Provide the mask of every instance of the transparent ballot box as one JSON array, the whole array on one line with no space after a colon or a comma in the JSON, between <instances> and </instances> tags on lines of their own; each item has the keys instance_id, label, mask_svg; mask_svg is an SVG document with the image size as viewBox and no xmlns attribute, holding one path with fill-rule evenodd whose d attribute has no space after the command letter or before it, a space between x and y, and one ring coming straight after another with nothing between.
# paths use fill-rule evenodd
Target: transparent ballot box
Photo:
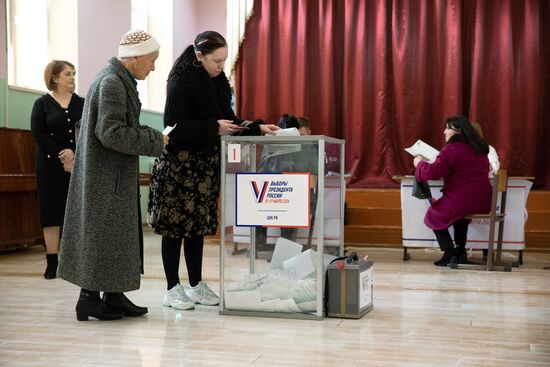
<instances>
[{"instance_id":1,"label":"transparent ballot box","mask_svg":"<svg viewBox=\"0 0 550 367\"><path fill-rule=\"evenodd\" d=\"M326 136L222 136L221 149L220 254L220 314L313 319L323 319L324 283L327 265L334 257L343 255L345 186L344 177L344 141Z\"/></svg>"}]
</instances>

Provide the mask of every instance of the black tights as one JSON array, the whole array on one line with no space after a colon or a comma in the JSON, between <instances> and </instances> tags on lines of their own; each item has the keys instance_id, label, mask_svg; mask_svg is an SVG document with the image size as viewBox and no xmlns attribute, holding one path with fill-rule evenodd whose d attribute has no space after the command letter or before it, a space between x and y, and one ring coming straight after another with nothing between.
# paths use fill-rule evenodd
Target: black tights
<instances>
[{"instance_id":1,"label":"black tights","mask_svg":"<svg viewBox=\"0 0 550 367\"><path fill-rule=\"evenodd\" d=\"M162 257L165 274L167 281L167 290L171 289L180 282L179 277L179 267L181 252L181 247L182 239L162 236ZM184 253L190 285L195 287L202 279L202 265L204 241L203 235L184 239Z\"/></svg>"},{"instance_id":2,"label":"black tights","mask_svg":"<svg viewBox=\"0 0 550 367\"><path fill-rule=\"evenodd\" d=\"M454 230L455 242L457 247L465 247L466 244L468 227L469 223L466 219L463 218L459 220L452 224ZM447 229L438 230L434 230L434 232L441 250L445 251L454 248L453 242L447 227Z\"/></svg>"}]
</instances>

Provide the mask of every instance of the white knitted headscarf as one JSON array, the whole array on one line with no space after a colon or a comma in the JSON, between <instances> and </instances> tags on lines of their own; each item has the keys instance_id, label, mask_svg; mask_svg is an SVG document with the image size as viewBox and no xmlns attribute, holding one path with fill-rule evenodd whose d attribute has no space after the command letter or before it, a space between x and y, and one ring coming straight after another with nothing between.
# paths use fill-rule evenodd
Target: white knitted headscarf
<instances>
[{"instance_id":1,"label":"white knitted headscarf","mask_svg":"<svg viewBox=\"0 0 550 367\"><path fill-rule=\"evenodd\" d=\"M133 57L147 55L159 50L160 46L158 42L154 37L147 33L141 30L131 30L125 34L119 43L118 52L118 57L122 59L123 58Z\"/></svg>"}]
</instances>

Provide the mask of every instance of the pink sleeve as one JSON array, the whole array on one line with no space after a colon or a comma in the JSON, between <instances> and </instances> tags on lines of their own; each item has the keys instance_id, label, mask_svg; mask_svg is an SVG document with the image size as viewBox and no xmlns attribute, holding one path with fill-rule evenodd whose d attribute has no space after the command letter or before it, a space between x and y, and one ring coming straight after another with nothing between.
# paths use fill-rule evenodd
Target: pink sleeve
<instances>
[{"instance_id":1,"label":"pink sleeve","mask_svg":"<svg viewBox=\"0 0 550 367\"><path fill-rule=\"evenodd\" d=\"M418 164L416 168L415 176L418 181L437 180L443 178L447 176L452 166L453 157L454 155L449 145L446 145L441 151L434 162L430 164L430 163L423 161Z\"/></svg>"}]
</instances>

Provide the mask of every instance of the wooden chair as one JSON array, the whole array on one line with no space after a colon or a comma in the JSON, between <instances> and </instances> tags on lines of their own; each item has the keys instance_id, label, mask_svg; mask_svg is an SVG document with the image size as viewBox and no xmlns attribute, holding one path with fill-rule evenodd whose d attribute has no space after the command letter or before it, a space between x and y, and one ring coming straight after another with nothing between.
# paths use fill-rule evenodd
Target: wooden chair
<instances>
[{"instance_id":1,"label":"wooden chair","mask_svg":"<svg viewBox=\"0 0 550 367\"><path fill-rule=\"evenodd\" d=\"M493 187L491 210L489 214L474 214L466 217L466 219L489 221L488 257L486 261L475 263L459 264L453 263L448 266L454 269L468 269L493 271L491 270L510 271L513 266L518 264L506 263L501 262L501 257L506 207L506 201L508 178L506 169L500 169L492 179ZM495 251L495 229L498 224L498 232L496 242L497 247ZM501 194L499 199L499 193Z\"/></svg>"}]
</instances>

